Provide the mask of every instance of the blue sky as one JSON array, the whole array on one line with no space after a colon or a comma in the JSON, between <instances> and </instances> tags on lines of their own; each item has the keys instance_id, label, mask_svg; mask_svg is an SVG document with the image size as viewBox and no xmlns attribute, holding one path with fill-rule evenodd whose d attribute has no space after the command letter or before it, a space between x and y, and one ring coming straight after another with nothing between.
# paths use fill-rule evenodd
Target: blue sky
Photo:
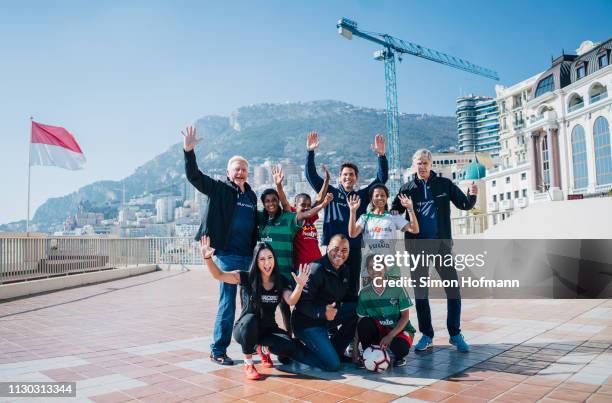
<instances>
[{"instance_id":1,"label":"blue sky","mask_svg":"<svg viewBox=\"0 0 612 403\"><path fill-rule=\"evenodd\" d=\"M363 106L385 108L383 65L371 58L376 46L358 38L348 41L338 35L334 24L341 16L356 20L364 30L382 32L464 58L499 72L501 84L511 85L548 68L551 56L573 52L583 40L601 41L611 37L609 18L612 13L612 1L559 2L555 1L232 1L57 1L4 2L0 19L0 75L3 81L0 90L0 166L5 197L0 200L0 223L26 218L27 170L30 116L43 123L64 126L74 133L88 160L85 170L73 172L50 167L32 167L32 210L50 197L61 196L99 179L121 179L180 139L180 129L207 114L227 115L240 106L256 103L336 99ZM397 67L400 112L454 115L455 98L462 93L494 95L494 81L412 57L406 57Z\"/></svg>"}]
</instances>

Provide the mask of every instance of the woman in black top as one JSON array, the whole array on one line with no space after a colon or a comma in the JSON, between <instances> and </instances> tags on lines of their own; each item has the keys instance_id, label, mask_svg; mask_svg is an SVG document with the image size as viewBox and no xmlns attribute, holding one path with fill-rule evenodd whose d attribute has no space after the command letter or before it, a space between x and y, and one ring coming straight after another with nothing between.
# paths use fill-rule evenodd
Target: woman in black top
<instances>
[{"instance_id":1,"label":"woman in black top","mask_svg":"<svg viewBox=\"0 0 612 403\"><path fill-rule=\"evenodd\" d=\"M296 284L292 291L287 281L276 269L276 258L270 245L263 242L258 242L254 250L253 259L248 272L238 270L225 272L219 269L212 258L214 250L210 245L210 238L204 235L200 241L200 249L207 266L215 279L231 284L240 284L242 288L243 305L242 312L234 328L234 338L241 344L245 360L245 374L248 379L256 380L262 378L253 365L252 356L256 348L261 357L263 366L269 368L273 366L269 352L285 357L290 357L303 362L303 347L299 344L294 342L288 334L276 324L275 311L282 299L290 306L295 305L299 300L310 273L308 265L300 266L298 274L291 272ZM261 346L270 351L265 351Z\"/></svg>"}]
</instances>

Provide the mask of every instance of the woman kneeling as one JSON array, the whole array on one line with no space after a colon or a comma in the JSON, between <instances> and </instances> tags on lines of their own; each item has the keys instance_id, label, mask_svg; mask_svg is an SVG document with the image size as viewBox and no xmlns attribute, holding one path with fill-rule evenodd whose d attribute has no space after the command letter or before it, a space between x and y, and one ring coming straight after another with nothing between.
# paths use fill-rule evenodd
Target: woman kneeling
<instances>
[{"instance_id":1,"label":"woman kneeling","mask_svg":"<svg viewBox=\"0 0 612 403\"><path fill-rule=\"evenodd\" d=\"M299 360L302 347L291 339L287 332L278 326L275 319L275 311L282 299L290 306L295 305L299 299L310 272L309 267L305 265L299 268L298 274L291 273L296 284L293 290L283 276L277 273L275 255L272 249L267 243L259 242L254 249L253 261L248 272L238 270L225 272L219 269L212 258L214 251L210 246L209 237L203 236L200 242L200 249L207 266L214 278L229 284L241 284L242 311L240 317L235 323L233 334L236 341L241 345L244 356L245 366L245 374L248 379L257 380L262 378L252 362L252 356L256 351L260 354L263 366L269 368L274 365L270 357L270 352L279 356L293 358Z\"/></svg>"}]
</instances>

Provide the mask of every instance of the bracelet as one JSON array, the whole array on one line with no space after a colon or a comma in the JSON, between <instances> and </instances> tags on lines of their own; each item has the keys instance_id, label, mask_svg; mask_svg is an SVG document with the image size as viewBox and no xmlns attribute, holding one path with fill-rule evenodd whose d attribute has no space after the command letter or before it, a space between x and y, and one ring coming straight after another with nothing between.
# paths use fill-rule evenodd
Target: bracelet
<instances>
[{"instance_id":1,"label":"bracelet","mask_svg":"<svg viewBox=\"0 0 612 403\"><path fill-rule=\"evenodd\" d=\"M207 260L212 259L212 256L208 257L205 257L204 260Z\"/></svg>"},{"instance_id":2,"label":"bracelet","mask_svg":"<svg viewBox=\"0 0 612 403\"><path fill-rule=\"evenodd\" d=\"M405 210L409 213L412 213L414 211L411 209L407 209Z\"/></svg>"}]
</instances>

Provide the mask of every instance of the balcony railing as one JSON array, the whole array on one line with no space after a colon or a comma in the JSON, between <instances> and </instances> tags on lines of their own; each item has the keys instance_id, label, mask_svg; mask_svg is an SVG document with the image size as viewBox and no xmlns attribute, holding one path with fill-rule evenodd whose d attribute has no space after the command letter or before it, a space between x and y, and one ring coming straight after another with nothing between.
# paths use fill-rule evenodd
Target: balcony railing
<instances>
[{"instance_id":1,"label":"balcony railing","mask_svg":"<svg viewBox=\"0 0 612 403\"><path fill-rule=\"evenodd\" d=\"M0 234L0 284L12 282L45 278L112 269L134 265L149 264L201 264L202 260L197 243L191 238L126 238L60 237L42 235L30 236L23 234Z\"/></svg>"},{"instance_id":2,"label":"balcony railing","mask_svg":"<svg viewBox=\"0 0 612 403\"><path fill-rule=\"evenodd\" d=\"M568 112L572 112L582 108L584 106L584 102L581 102L577 103L568 107Z\"/></svg>"},{"instance_id":3,"label":"balcony railing","mask_svg":"<svg viewBox=\"0 0 612 403\"><path fill-rule=\"evenodd\" d=\"M600 93L591 97L590 98L590 103L594 103L602 99L603 99L607 98L608 94L606 90L605 92Z\"/></svg>"},{"instance_id":4,"label":"balcony railing","mask_svg":"<svg viewBox=\"0 0 612 403\"><path fill-rule=\"evenodd\" d=\"M497 212L485 214L471 215L453 218L451 220L452 229L453 233L452 232L453 237L461 238L463 236L467 236L476 235L484 233L487 229L511 216L511 211L504 212Z\"/></svg>"}]
</instances>

